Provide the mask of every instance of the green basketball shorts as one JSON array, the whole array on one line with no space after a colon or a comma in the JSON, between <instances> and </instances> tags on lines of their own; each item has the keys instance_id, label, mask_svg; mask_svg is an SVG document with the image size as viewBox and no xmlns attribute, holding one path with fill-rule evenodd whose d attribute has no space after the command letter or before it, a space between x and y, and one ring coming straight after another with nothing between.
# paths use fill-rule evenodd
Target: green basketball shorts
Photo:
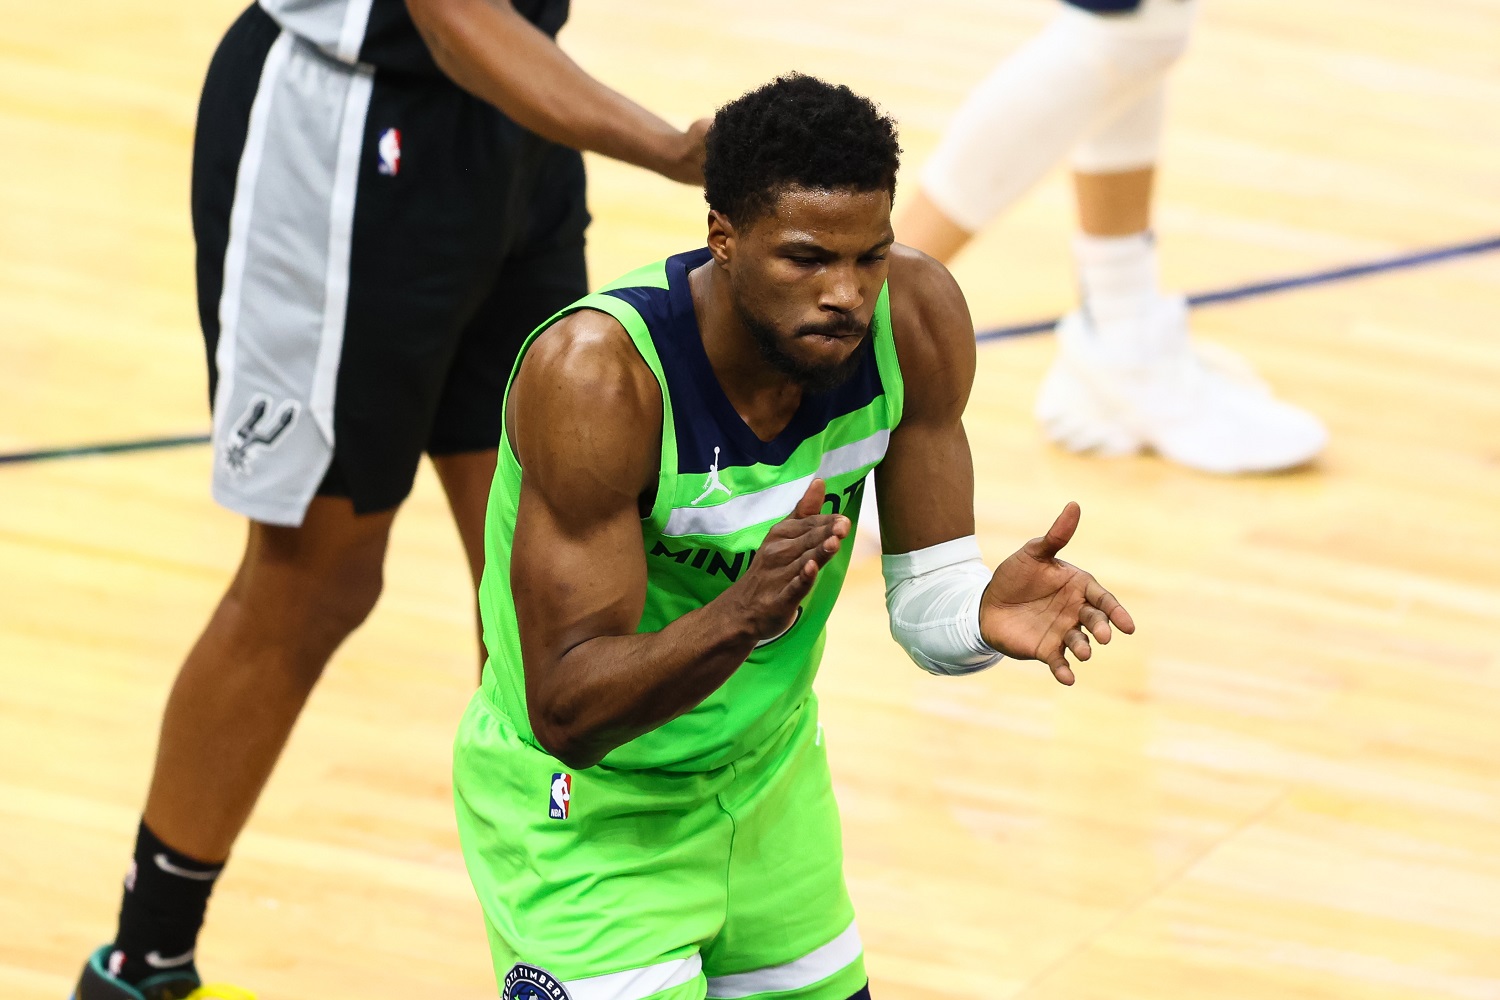
<instances>
[{"instance_id":1,"label":"green basketball shorts","mask_svg":"<svg viewBox=\"0 0 1500 1000\"><path fill-rule=\"evenodd\" d=\"M778 1000L846 1000L866 984L862 950L843 876L839 821L814 697L806 699L765 745L730 764L707 772L630 771L598 766L576 772L521 739L480 690L468 706L456 737L454 779L458 825L466 863L485 915L496 974L504 1000L685 1000L774 997Z\"/></svg>"}]
</instances>

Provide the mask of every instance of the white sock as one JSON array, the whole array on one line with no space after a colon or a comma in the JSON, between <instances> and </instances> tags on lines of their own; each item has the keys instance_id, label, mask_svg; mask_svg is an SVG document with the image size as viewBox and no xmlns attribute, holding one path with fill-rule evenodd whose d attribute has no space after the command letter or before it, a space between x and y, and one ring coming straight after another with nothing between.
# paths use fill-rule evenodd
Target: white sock
<instances>
[{"instance_id":1,"label":"white sock","mask_svg":"<svg viewBox=\"0 0 1500 1000\"><path fill-rule=\"evenodd\" d=\"M1102 237L1080 234L1074 238L1074 246L1084 306L1094 329L1102 340L1122 347L1137 337L1143 325L1141 321L1159 294L1159 270L1153 235L1147 231L1122 237Z\"/></svg>"}]
</instances>

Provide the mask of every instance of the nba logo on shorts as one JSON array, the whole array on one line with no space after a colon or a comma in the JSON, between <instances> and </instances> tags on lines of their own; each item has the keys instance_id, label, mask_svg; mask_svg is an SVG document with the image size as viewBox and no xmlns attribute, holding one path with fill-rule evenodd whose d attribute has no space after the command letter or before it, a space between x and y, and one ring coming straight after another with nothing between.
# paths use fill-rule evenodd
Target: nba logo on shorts
<instances>
[{"instance_id":1,"label":"nba logo on shorts","mask_svg":"<svg viewBox=\"0 0 1500 1000\"><path fill-rule=\"evenodd\" d=\"M554 773L551 780L549 818L556 820L568 819L570 810L572 777L568 773Z\"/></svg>"},{"instance_id":2,"label":"nba logo on shorts","mask_svg":"<svg viewBox=\"0 0 1500 1000\"><path fill-rule=\"evenodd\" d=\"M401 154L401 132L395 128L386 128L380 134L377 145L378 162L377 169L380 174L386 176L395 176L399 174Z\"/></svg>"}]
</instances>

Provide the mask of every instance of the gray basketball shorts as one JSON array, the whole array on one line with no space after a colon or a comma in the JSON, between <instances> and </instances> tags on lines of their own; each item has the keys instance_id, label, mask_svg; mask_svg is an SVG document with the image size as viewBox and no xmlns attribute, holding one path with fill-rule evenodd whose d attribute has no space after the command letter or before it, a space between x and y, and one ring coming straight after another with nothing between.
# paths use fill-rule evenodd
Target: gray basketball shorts
<instances>
[{"instance_id":1,"label":"gray basketball shorts","mask_svg":"<svg viewBox=\"0 0 1500 1000\"><path fill-rule=\"evenodd\" d=\"M231 26L212 60L202 93L194 145L192 192L200 317L207 350L214 447L213 495L219 503L256 521L297 526L315 494L349 497L359 514L392 509L409 494L420 457L494 449L500 439L504 388L521 343L534 326L587 292L583 237L588 224L582 160L578 152L547 142L442 77L386 71L333 58L252 6Z\"/></svg>"}]
</instances>

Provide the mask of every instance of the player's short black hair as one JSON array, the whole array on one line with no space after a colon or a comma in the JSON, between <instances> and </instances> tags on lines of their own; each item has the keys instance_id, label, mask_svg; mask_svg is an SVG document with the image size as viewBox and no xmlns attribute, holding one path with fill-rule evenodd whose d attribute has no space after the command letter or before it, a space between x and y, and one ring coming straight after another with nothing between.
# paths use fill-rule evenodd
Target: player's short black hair
<instances>
[{"instance_id":1,"label":"player's short black hair","mask_svg":"<svg viewBox=\"0 0 1500 1000\"><path fill-rule=\"evenodd\" d=\"M901 151L895 123L871 102L843 85L834 85L808 75L792 72L749 92L718 109L706 136L705 196L709 206L741 226L770 210L787 186L829 190L888 191L893 199Z\"/></svg>"}]
</instances>

